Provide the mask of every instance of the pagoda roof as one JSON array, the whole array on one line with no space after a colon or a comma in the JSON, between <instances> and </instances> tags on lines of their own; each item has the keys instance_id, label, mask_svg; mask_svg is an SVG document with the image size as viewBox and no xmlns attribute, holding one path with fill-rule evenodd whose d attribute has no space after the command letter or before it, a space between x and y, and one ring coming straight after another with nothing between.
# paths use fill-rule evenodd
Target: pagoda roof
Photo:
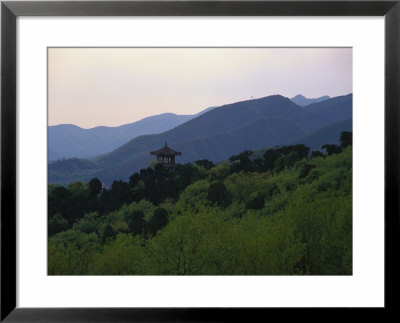
<instances>
[{"instance_id":1,"label":"pagoda roof","mask_svg":"<svg viewBox=\"0 0 400 323\"><path fill-rule=\"evenodd\" d=\"M169 156L182 155L182 153L174 150L167 146L167 143L165 143L165 146L158 150L150 152L151 155L160 155Z\"/></svg>"}]
</instances>

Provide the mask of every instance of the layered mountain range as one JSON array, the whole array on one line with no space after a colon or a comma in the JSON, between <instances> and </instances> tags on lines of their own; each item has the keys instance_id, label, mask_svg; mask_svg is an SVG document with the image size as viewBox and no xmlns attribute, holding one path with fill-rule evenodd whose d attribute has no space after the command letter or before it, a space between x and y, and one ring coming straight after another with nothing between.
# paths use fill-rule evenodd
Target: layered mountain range
<instances>
[{"instance_id":1,"label":"layered mountain range","mask_svg":"<svg viewBox=\"0 0 400 323\"><path fill-rule=\"evenodd\" d=\"M337 133L346 130L351 130L352 106L352 94L328 99L301 107L288 98L278 95L238 102L211 109L173 128L158 134L142 135L134 138L111 152L89 159L81 159L73 158L50 163L48 171L49 183L65 184L77 180L87 181L95 177L99 178L103 183L111 184L113 180L126 180L135 172L146 167L154 157L150 155L150 151L156 150L162 147L166 141L174 150L182 152L182 156L178 156L176 162L183 163L203 159L208 159L215 162L221 161L244 150L257 150L289 143L312 143L314 149L318 149L323 144L337 141Z\"/></svg>"},{"instance_id":2,"label":"layered mountain range","mask_svg":"<svg viewBox=\"0 0 400 323\"><path fill-rule=\"evenodd\" d=\"M157 134L169 130L214 108L210 107L194 115L179 115L172 113L165 113L145 118L136 122L114 127L99 126L94 128L86 129L70 124L63 124L48 127L48 143L49 147L48 156L49 161L66 158L88 158L100 155L111 151L126 143L137 136L148 134Z\"/></svg>"}]
</instances>

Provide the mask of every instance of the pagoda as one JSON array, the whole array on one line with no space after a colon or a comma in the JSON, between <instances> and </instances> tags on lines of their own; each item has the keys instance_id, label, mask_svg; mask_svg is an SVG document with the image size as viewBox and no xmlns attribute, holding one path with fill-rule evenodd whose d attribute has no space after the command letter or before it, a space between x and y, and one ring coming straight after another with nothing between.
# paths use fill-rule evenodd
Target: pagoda
<instances>
[{"instance_id":1,"label":"pagoda","mask_svg":"<svg viewBox=\"0 0 400 323\"><path fill-rule=\"evenodd\" d=\"M164 168L173 168L176 166L175 161L175 156L182 155L182 153L174 150L167 146L167 142L165 142L165 146L158 150L150 152L151 155L157 155L157 163L161 164Z\"/></svg>"}]
</instances>

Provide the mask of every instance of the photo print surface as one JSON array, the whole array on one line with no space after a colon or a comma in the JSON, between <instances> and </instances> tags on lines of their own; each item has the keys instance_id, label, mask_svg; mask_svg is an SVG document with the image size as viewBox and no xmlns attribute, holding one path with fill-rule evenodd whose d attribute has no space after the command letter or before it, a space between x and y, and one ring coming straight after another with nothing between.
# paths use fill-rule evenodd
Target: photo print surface
<instances>
[{"instance_id":1,"label":"photo print surface","mask_svg":"<svg viewBox=\"0 0 400 323\"><path fill-rule=\"evenodd\" d=\"M352 275L352 48L149 48L48 48L48 275Z\"/></svg>"}]
</instances>

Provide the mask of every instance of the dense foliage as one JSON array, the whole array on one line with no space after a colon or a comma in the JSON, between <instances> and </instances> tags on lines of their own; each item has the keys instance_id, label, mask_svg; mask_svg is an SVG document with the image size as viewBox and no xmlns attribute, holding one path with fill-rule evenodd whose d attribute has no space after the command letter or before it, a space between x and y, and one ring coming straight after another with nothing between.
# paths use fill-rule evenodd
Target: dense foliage
<instances>
[{"instance_id":1,"label":"dense foliage","mask_svg":"<svg viewBox=\"0 0 400 323\"><path fill-rule=\"evenodd\" d=\"M49 185L49 228L48 271L50 275L294 275L352 275L352 156L351 133L343 133L340 139L342 146L326 147L325 153L311 153L305 145L294 145L266 150L262 157L252 159L252 151L245 151L217 165L205 160L178 166L175 171L169 171L158 165L144 169L130 177L129 182L114 181L110 189L103 189L99 180L93 179L89 183L73 182L66 187Z\"/></svg>"}]
</instances>

